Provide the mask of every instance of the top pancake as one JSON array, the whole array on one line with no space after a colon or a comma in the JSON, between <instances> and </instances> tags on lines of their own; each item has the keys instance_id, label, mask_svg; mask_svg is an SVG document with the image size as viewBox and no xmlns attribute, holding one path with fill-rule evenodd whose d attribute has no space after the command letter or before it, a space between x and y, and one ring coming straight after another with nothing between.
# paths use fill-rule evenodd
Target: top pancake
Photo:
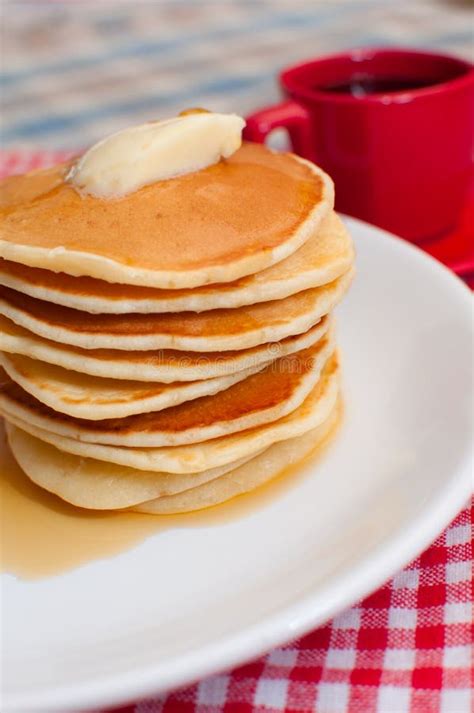
<instances>
[{"instance_id":1,"label":"top pancake","mask_svg":"<svg viewBox=\"0 0 474 713\"><path fill-rule=\"evenodd\" d=\"M90 276L113 282L170 289L194 287L215 282L228 282L259 271L289 256L309 238L333 205L333 186L329 177L312 164L291 154L277 154L260 145L246 143L229 158L205 169L147 186L120 199L106 200L80 194L64 181L65 165L7 179L1 185L1 210L0 257L30 266L43 268L76 276Z\"/></svg>"},{"instance_id":2,"label":"top pancake","mask_svg":"<svg viewBox=\"0 0 474 713\"><path fill-rule=\"evenodd\" d=\"M350 235L341 220L334 212L330 212L324 219L317 231L304 245L287 258L264 270L233 282L202 286L192 289L163 290L155 288L110 283L88 277L75 277L0 259L0 284L39 299L91 313L109 313L113 314L194 311L198 312L222 308L231 308L284 298L298 292L325 284L332 281L348 270L354 259L354 252Z\"/></svg>"}]
</instances>

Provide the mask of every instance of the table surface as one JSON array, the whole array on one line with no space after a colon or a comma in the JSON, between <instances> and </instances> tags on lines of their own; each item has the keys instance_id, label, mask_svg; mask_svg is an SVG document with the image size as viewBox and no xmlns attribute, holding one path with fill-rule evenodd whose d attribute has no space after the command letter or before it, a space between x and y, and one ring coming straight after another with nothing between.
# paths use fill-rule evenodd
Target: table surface
<instances>
[{"instance_id":1,"label":"table surface","mask_svg":"<svg viewBox=\"0 0 474 713\"><path fill-rule=\"evenodd\" d=\"M0 172L18 172L59 160L64 155L56 150L80 148L119 128L153 118L172 115L184 107L198 104L217 110L245 113L279 98L274 75L286 64L305 57L354 46L391 44L435 48L468 57L473 53L469 2L396 2L375 0L197 2L176 0L169 2L69 2L3 3L2 32L2 138L4 148L23 150L3 153ZM174 694L121 709L136 713L235 713L285 711L328 713L469 713L473 707L472 612L472 545L474 510L472 503L427 551L380 590L310 635L239 669L215 676ZM463 241L468 240L470 218L461 220ZM443 260L451 242L445 240L438 252Z\"/></svg>"},{"instance_id":2,"label":"table surface","mask_svg":"<svg viewBox=\"0 0 474 713\"><path fill-rule=\"evenodd\" d=\"M383 0L262 0L201 2L197 0L97 2L44 2L2 1L2 135L4 147L81 148L124 126L160 117L171 116L186 107L198 105L221 111L235 111L243 115L280 97L275 78L281 68L300 59L357 46L403 45L447 51L466 57L472 56L472 3L468 0L401 1Z\"/></svg>"}]
</instances>

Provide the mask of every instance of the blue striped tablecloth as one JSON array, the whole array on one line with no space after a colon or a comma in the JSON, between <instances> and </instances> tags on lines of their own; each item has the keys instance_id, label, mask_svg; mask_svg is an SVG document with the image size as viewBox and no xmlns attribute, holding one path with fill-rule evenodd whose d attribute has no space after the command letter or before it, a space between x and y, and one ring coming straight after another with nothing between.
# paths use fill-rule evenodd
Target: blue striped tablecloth
<instances>
[{"instance_id":1,"label":"blue striped tablecloth","mask_svg":"<svg viewBox=\"0 0 474 713\"><path fill-rule=\"evenodd\" d=\"M196 2L185 0L139 2L99 0L92 2L11 2L4 0L2 15L2 138L4 148L80 148L119 128L153 118L173 115L183 108L196 105L244 114L279 97L275 76L282 67L303 58L360 45L401 45L436 48L467 56L472 52L472 26L469 1L451 0L393 2L389 0L275 0Z\"/></svg>"}]
</instances>

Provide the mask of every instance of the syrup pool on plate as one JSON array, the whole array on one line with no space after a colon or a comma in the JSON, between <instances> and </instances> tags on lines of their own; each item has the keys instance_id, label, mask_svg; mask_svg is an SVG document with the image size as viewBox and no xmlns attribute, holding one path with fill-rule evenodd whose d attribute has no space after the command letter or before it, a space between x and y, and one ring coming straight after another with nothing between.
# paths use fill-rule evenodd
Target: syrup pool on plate
<instances>
[{"instance_id":1,"label":"syrup pool on plate","mask_svg":"<svg viewBox=\"0 0 474 713\"><path fill-rule=\"evenodd\" d=\"M3 425L0 420L0 492L1 514L0 545L0 571L28 580L54 576L94 561L113 557L138 545L149 537L171 528L216 526L244 516L263 507L274 498L283 494L295 481L298 476L317 477L317 472L308 473L307 465L314 467L337 431L338 423L322 443L308 456L296 464L284 469L276 478L254 491L212 508L180 515L152 515L123 511L98 511L82 509L67 503L32 483L15 462L7 443Z\"/></svg>"}]
</instances>

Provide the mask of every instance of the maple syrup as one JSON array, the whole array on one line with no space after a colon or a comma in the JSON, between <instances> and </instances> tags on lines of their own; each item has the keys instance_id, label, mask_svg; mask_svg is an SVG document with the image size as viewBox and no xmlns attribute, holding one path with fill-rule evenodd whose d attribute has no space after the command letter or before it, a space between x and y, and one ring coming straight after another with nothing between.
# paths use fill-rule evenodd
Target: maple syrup
<instances>
[{"instance_id":1,"label":"maple syrup","mask_svg":"<svg viewBox=\"0 0 474 713\"><path fill-rule=\"evenodd\" d=\"M109 558L138 545L148 537L173 528L191 528L216 526L247 515L282 495L295 481L298 476L304 477L305 466L317 462L331 442L340 422L340 416L336 425L322 443L301 461L284 469L276 478L252 492L208 509L180 515L149 515L127 511L96 511L83 509L69 504L32 483L16 463L9 449L3 427L0 422L0 571L28 580L54 576L94 561Z\"/></svg>"}]
</instances>

